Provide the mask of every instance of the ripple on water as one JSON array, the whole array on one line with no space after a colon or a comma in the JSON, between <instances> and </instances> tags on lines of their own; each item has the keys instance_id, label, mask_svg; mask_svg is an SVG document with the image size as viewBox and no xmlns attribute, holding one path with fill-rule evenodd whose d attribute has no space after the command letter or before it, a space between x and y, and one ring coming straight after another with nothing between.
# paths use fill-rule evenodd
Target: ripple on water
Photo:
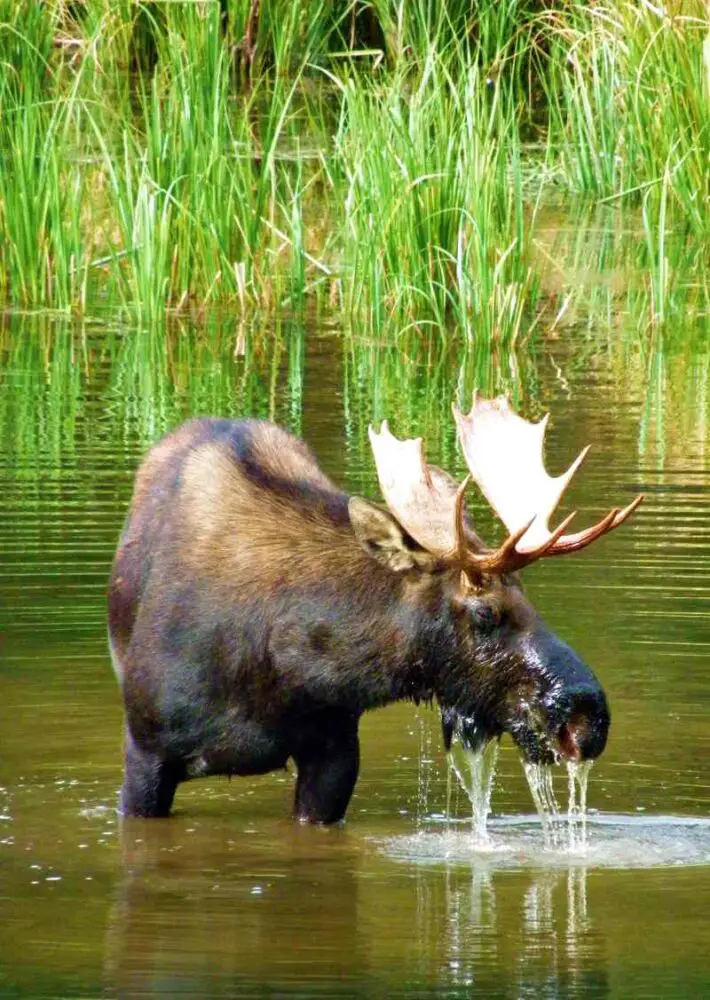
<instances>
[{"instance_id":1,"label":"ripple on water","mask_svg":"<svg viewBox=\"0 0 710 1000\"><path fill-rule=\"evenodd\" d=\"M378 841L384 853L396 860L417 864L466 863L491 869L514 868L549 868L572 867L619 869L699 866L710 865L710 819L676 816L634 816L622 814L592 814L587 816L588 838L586 845L545 847L540 817L530 815L489 819L487 839L472 836L469 823L448 822L445 830L428 829L409 836L393 837Z\"/></svg>"}]
</instances>

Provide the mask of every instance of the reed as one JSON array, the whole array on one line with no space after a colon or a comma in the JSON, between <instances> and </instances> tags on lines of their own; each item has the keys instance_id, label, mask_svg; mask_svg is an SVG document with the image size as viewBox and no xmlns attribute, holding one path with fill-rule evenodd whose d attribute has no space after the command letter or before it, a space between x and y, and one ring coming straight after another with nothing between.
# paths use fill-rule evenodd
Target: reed
<instances>
[{"instance_id":1,"label":"reed","mask_svg":"<svg viewBox=\"0 0 710 1000\"><path fill-rule=\"evenodd\" d=\"M41 304L63 309L86 299L86 272L83 266L83 239L80 221L75 210L81 199L83 179L78 173L69 179L63 169L64 158L73 141L74 103L80 80L80 73L71 81L65 100L57 100L55 93L62 71L50 62L55 24L51 6L6 4L5 19L0 25L0 153L0 289L5 299L19 305Z\"/></svg>"},{"instance_id":2,"label":"reed","mask_svg":"<svg viewBox=\"0 0 710 1000\"><path fill-rule=\"evenodd\" d=\"M549 143L559 150L558 163L561 178L575 190L606 198L627 197L640 202L649 188L666 184L669 213L699 239L706 239L710 228L710 93L705 49L710 27L706 5L690 0L661 7L648 3L573 4L546 19L550 42L549 62L541 76L546 89L550 115Z\"/></svg>"},{"instance_id":3,"label":"reed","mask_svg":"<svg viewBox=\"0 0 710 1000\"><path fill-rule=\"evenodd\" d=\"M476 345L524 344L559 313L559 296L548 280L536 233L540 205L553 191L629 208L638 246L611 265L626 268L631 256L641 277L632 281L654 326L668 323L691 286L699 309L710 293L705 257L710 223L710 105L707 8L700 0L669 4L663 17L656 5L623 3L546 5L529 0L430 1L373 0L372 4L318 0L293 4L264 0L256 7L248 0L163 3L132 0L49 0L41 5L0 0L0 298L10 305L87 312L110 303L145 329L155 329L176 313L204 322L210 309L238 315L314 312L369 338L463 341Z\"/></svg>"},{"instance_id":4,"label":"reed","mask_svg":"<svg viewBox=\"0 0 710 1000\"><path fill-rule=\"evenodd\" d=\"M247 94L233 96L229 52L221 37L219 6L213 4L205 13L167 12L157 43L155 72L136 77L132 105L119 150L99 119L91 117L120 238L110 248L113 272L125 308L133 308L145 322L152 323L167 310L199 310L229 302L241 309L272 308L287 296L302 300L309 277L303 245L302 196L308 177L298 156L281 156L296 112L292 108L300 80L256 81Z\"/></svg>"},{"instance_id":5,"label":"reed","mask_svg":"<svg viewBox=\"0 0 710 1000\"><path fill-rule=\"evenodd\" d=\"M416 330L421 337L460 335L473 343L515 343L526 335L526 323L534 313L538 288L530 259L529 233L535 215L523 199L518 112L510 87L489 87L476 59L462 49L443 57L432 49L419 75L403 74L384 89L349 80L342 84L343 122L336 144L336 160L341 170L344 206L343 265L344 306L353 322L364 323L374 333Z\"/></svg>"}]
</instances>

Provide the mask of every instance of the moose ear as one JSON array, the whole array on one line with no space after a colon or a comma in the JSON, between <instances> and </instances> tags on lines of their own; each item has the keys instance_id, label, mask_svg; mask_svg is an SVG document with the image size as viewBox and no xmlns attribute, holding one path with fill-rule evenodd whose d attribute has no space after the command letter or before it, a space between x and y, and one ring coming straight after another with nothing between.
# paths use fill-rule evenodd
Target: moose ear
<instances>
[{"instance_id":1,"label":"moose ear","mask_svg":"<svg viewBox=\"0 0 710 1000\"><path fill-rule=\"evenodd\" d=\"M371 556L395 572L402 572L416 567L427 568L436 563L436 557L418 547L391 513L359 497L351 497L348 504L350 520L356 537L362 548Z\"/></svg>"}]
</instances>

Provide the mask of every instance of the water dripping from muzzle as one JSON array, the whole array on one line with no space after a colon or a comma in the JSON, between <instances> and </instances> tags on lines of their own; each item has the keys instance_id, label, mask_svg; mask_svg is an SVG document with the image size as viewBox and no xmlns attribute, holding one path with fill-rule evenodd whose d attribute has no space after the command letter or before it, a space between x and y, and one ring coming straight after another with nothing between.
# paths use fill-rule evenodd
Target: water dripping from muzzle
<instances>
[{"instance_id":1,"label":"water dripping from muzzle","mask_svg":"<svg viewBox=\"0 0 710 1000\"><path fill-rule=\"evenodd\" d=\"M453 724L448 743L449 781L447 789L447 815L451 815L451 774L453 773L470 801L472 810L471 828L475 841L486 845L490 840L487 828L493 785L497 766L499 743L497 739L485 741L478 738L473 720L457 716Z\"/></svg>"},{"instance_id":2,"label":"water dripping from muzzle","mask_svg":"<svg viewBox=\"0 0 710 1000\"><path fill-rule=\"evenodd\" d=\"M545 848L576 852L585 851L587 844L587 791L588 779L593 761L567 761L568 785L568 807L565 816L561 812L554 790L552 765L534 763L523 760L522 765L541 824Z\"/></svg>"},{"instance_id":3,"label":"water dripping from muzzle","mask_svg":"<svg viewBox=\"0 0 710 1000\"><path fill-rule=\"evenodd\" d=\"M568 806L567 819L569 850L584 850L587 845L587 789L589 774L593 764L593 760L581 761L581 762L569 760L566 763L568 774Z\"/></svg>"},{"instance_id":4,"label":"water dripping from muzzle","mask_svg":"<svg viewBox=\"0 0 710 1000\"><path fill-rule=\"evenodd\" d=\"M540 819L545 847L551 849L561 846L561 841L559 823L559 809L554 790L551 765L536 763L522 759L522 765L535 807Z\"/></svg>"},{"instance_id":5,"label":"water dripping from muzzle","mask_svg":"<svg viewBox=\"0 0 710 1000\"><path fill-rule=\"evenodd\" d=\"M447 788L447 815L451 817L452 775L456 778L472 806L472 832L476 841L484 845L491 844L487 824L490 811L492 791L498 761L499 739L489 739L477 726L475 719L462 716L458 712L451 710L442 713L442 724L449 765L449 780ZM582 853L587 848L587 785L593 761L565 760L568 782L568 801L566 814L562 812L558 803L553 784L554 764L534 763L523 758L521 762L536 810L540 819L545 849Z\"/></svg>"}]
</instances>

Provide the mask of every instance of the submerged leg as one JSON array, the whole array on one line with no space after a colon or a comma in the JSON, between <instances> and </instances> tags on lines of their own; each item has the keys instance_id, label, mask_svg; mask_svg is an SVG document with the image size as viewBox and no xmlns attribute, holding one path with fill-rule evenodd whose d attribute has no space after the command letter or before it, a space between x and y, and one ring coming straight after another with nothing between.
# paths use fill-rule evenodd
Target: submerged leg
<instances>
[{"instance_id":1,"label":"submerged leg","mask_svg":"<svg viewBox=\"0 0 710 1000\"><path fill-rule=\"evenodd\" d=\"M337 822L344 817L357 779L359 767L359 744L356 725L350 720L338 733L330 729L324 734L308 739L293 756L298 771L294 807L294 816L304 822L330 824Z\"/></svg>"},{"instance_id":2,"label":"submerged leg","mask_svg":"<svg viewBox=\"0 0 710 1000\"><path fill-rule=\"evenodd\" d=\"M185 779L185 768L182 763L165 761L155 754L140 749L126 728L125 740L124 777L119 800L119 812L125 816L150 817L167 817L170 812L174 796L178 783Z\"/></svg>"}]
</instances>

